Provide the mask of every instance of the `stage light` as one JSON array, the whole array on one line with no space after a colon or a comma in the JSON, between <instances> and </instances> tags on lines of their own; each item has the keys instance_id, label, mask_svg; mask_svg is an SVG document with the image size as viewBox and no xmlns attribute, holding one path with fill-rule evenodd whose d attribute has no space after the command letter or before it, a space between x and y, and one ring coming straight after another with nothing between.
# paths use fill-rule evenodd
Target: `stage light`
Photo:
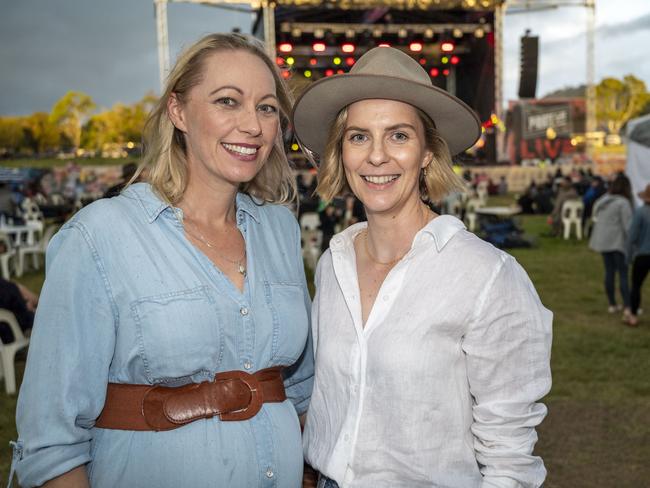
<instances>
[{"instance_id":1,"label":"stage light","mask_svg":"<svg viewBox=\"0 0 650 488\"><path fill-rule=\"evenodd\" d=\"M419 58L419 60L418 60L420 65L426 65L427 61L425 58Z\"/></svg>"},{"instance_id":2,"label":"stage light","mask_svg":"<svg viewBox=\"0 0 650 488\"><path fill-rule=\"evenodd\" d=\"M411 42L409 45L409 49L413 52L421 52L423 48L423 44L420 42Z\"/></svg>"},{"instance_id":3,"label":"stage light","mask_svg":"<svg viewBox=\"0 0 650 488\"><path fill-rule=\"evenodd\" d=\"M315 42L312 44L312 48L314 52L321 52L325 51L326 47L325 43L321 42Z\"/></svg>"},{"instance_id":4,"label":"stage light","mask_svg":"<svg viewBox=\"0 0 650 488\"><path fill-rule=\"evenodd\" d=\"M485 35L485 31L481 28L477 28L474 33L474 36L477 38L483 38Z\"/></svg>"},{"instance_id":5,"label":"stage light","mask_svg":"<svg viewBox=\"0 0 650 488\"><path fill-rule=\"evenodd\" d=\"M311 70L305 70L304 73L303 73L306 78L311 78L312 74Z\"/></svg>"},{"instance_id":6,"label":"stage light","mask_svg":"<svg viewBox=\"0 0 650 488\"><path fill-rule=\"evenodd\" d=\"M297 28L293 28L291 32L292 37L297 38L301 37L302 33L301 29Z\"/></svg>"},{"instance_id":7,"label":"stage light","mask_svg":"<svg viewBox=\"0 0 650 488\"><path fill-rule=\"evenodd\" d=\"M442 64L448 64L449 62L449 57L447 56L443 56L441 59Z\"/></svg>"},{"instance_id":8,"label":"stage light","mask_svg":"<svg viewBox=\"0 0 650 488\"><path fill-rule=\"evenodd\" d=\"M390 43L384 42L378 44L378 47L391 47Z\"/></svg>"},{"instance_id":9,"label":"stage light","mask_svg":"<svg viewBox=\"0 0 650 488\"><path fill-rule=\"evenodd\" d=\"M346 72L342 69L338 69L337 72L337 74L343 74Z\"/></svg>"},{"instance_id":10,"label":"stage light","mask_svg":"<svg viewBox=\"0 0 650 488\"><path fill-rule=\"evenodd\" d=\"M443 71L443 75L446 76L448 76L450 74L450 70L448 69L444 69Z\"/></svg>"},{"instance_id":11,"label":"stage light","mask_svg":"<svg viewBox=\"0 0 650 488\"><path fill-rule=\"evenodd\" d=\"M309 63L312 66L316 66L318 62L316 58L310 58Z\"/></svg>"},{"instance_id":12,"label":"stage light","mask_svg":"<svg viewBox=\"0 0 650 488\"><path fill-rule=\"evenodd\" d=\"M452 34L454 38L462 38L463 36L463 32L462 30L458 28L454 28Z\"/></svg>"},{"instance_id":13,"label":"stage light","mask_svg":"<svg viewBox=\"0 0 650 488\"><path fill-rule=\"evenodd\" d=\"M347 57L349 58L346 58L345 62L347 66L353 66L355 63L355 58L351 57Z\"/></svg>"},{"instance_id":14,"label":"stage light","mask_svg":"<svg viewBox=\"0 0 650 488\"><path fill-rule=\"evenodd\" d=\"M325 72L325 76L328 77L334 75L334 70L332 69L327 69Z\"/></svg>"},{"instance_id":15,"label":"stage light","mask_svg":"<svg viewBox=\"0 0 650 488\"><path fill-rule=\"evenodd\" d=\"M401 28L398 31L398 37L402 39L408 37L408 33L407 29Z\"/></svg>"},{"instance_id":16,"label":"stage light","mask_svg":"<svg viewBox=\"0 0 650 488\"><path fill-rule=\"evenodd\" d=\"M343 45L342 43L341 50L345 53L352 53L355 51L356 47L353 43L344 43Z\"/></svg>"},{"instance_id":17,"label":"stage light","mask_svg":"<svg viewBox=\"0 0 650 488\"><path fill-rule=\"evenodd\" d=\"M430 71L430 75L433 77L437 77L439 74L439 69L434 67Z\"/></svg>"},{"instance_id":18,"label":"stage light","mask_svg":"<svg viewBox=\"0 0 650 488\"><path fill-rule=\"evenodd\" d=\"M426 28L424 32L424 37L427 39L431 39L434 37L434 33L433 29L429 28Z\"/></svg>"},{"instance_id":19,"label":"stage light","mask_svg":"<svg viewBox=\"0 0 650 488\"><path fill-rule=\"evenodd\" d=\"M446 41L442 43L440 48L442 52L446 52L448 53L453 51L455 46L454 47L454 43L449 41Z\"/></svg>"},{"instance_id":20,"label":"stage light","mask_svg":"<svg viewBox=\"0 0 650 488\"><path fill-rule=\"evenodd\" d=\"M339 58L338 56L333 58L333 64L338 66L339 65L340 65L342 61L340 57Z\"/></svg>"},{"instance_id":21,"label":"stage light","mask_svg":"<svg viewBox=\"0 0 650 488\"><path fill-rule=\"evenodd\" d=\"M289 53L293 50L293 46L291 43L287 42L282 42L284 43L280 43L278 46L279 51L285 53Z\"/></svg>"},{"instance_id":22,"label":"stage light","mask_svg":"<svg viewBox=\"0 0 650 488\"><path fill-rule=\"evenodd\" d=\"M285 62L284 58L280 57L277 57L276 59L276 63L278 66L282 66L286 63Z\"/></svg>"},{"instance_id":23,"label":"stage light","mask_svg":"<svg viewBox=\"0 0 650 488\"><path fill-rule=\"evenodd\" d=\"M458 56L452 56L450 60L450 61L452 65L456 65L459 64L460 60Z\"/></svg>"},{"instance_id":24,"label":"stage light","mask_svg":"<svg viewBox=\"0 0 650 488\"><path fill-rule=\"evenodd\" d=\"M298 151L299 149L299 145L297 143L293 143L291 146L291 149L294 151Z\"/></svg>"},{"instance_id":25,"label":"stage light","mask_svg":"<svg viewBox=\"0 0 650 488\"><path fill-rule=\"evenodd\" d=\"M323 28L316 28L314 31L314 36L316 39L320 39L324 38L325 33Z\"/></svg>"},{"instance_id":26,"label":"stage light","mask_svg":"<svg viewBox=\"0 0 650 488\"><path fill-rule=\"evenodd\" d=\"M383 35L383 30L379 28L374 28L372 32L372 36L375 38L381 38Z\"/></svg>"},{"instance_id":27,"label":"stage light","mask_svg":"<svg viewBox=\"0 0 650 488\"><path fill-rule=\"evenodd\" d=\"M356 35L356 31L353 29L347 29L345 32L345 34L346 38L350 39L354 39Z\"/></svg>"},{"instance_id":28,"label":"stage light","mask_svg":"<svg viewBox=\"0 0 650 488\"><path fill-rule=\"evenodd\" d=\"M291 75L290 71L286 70L282 70L284 71L281 71L281 74L284 79L288 79Z\"/></svg>"},{"instance_id":29,"label":"stage light","mask_svg":"<svg viewBox=\"0 0 650 488\"><path fill-rule=\"evenodd\" d=\"M295 59L293 57L290 57L286 58L286 63L290 66L291 66L295 63Z\"/></svg>"}]
</instances>

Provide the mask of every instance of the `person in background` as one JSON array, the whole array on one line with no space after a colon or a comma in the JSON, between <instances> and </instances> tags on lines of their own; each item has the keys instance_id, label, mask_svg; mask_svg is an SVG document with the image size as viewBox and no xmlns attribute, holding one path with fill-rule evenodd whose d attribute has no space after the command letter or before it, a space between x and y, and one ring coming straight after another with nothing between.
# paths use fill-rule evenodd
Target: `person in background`
<instances>
[{"instance_id":1,"label":"person in background","mask_svg":"<svg viewBox=\"0 0 650 488\"><path fill-rule=\"evenodd\" d=\"M626 239L632 215L633 204L629 179L624 174L619 174L612 181L606 194L599 198L594 204L592 215L593 225L588 247L602 254L605 269L604 286L609 305L608 312L613 313L623 310L625 321L630 313L630 299L628 279L628 269L626 257ZM622 305L616 303L615 284L617 273L619 277L619 287L622 301Z\"/></svg>"},{"instance_id":2,"label":"person in background","mask_svg":"<svg viewBox=\"0 0 650 488\"><path fill-rule=\"evenodd\" d=\"M15 216L16 206L11 189L8 183L4 181L0 181L0 217L5 218L12 218Z\"/></svg>"},{"instance_id":3,"label":"person in background","mask_svg":"<svg viewBox=\"0 0 650 488\"><path fill-rule=\"evenodd\" d=\"M147 168L147 182L134 183L112 199L100 199L79 211L53 238L48 249L46 278L36 315L26 369L17 405L17 435L12 466L22 487L62 487L251 488L258 487L299 488L302 483L303 463L299 417L307 410L313 379L313 357L309 332L309 299L301 253L299 225L285 204L295 199L295 180L285 155L281 133L288 123L291 102L283 78L259 41L239 34L211 34L197 41L180 55L145 126L143 166Z\"/></svg>"},{"instance_id":4,"label":"person in background","mask_svg":"<svg viewBox=\"0 0 650 488\"><path fill-rule=\"evenodd\" d=\"M126 164L122 166L122 171L121 180L114 185L108 188L104 194L103 198L110 198L119 195L124 188L129 184L136 173L138 168L137 164L133 162Z\"/></svg>"},{"instance_id":5,"label":"person in background","mask_svg":"<svg viewBox=\"0 0 650 488\"><path fill-rule=\"evenodd\" d=\"M14 314L21 329L25 335L29 335L33 326L34 316L39 297L23 285L0 278L0 308L8 310ZM10 328L7 324L0 323L0 340L5 344L12 342L14 338Z\"/></svg>"},{"instance_id":6,"label":"person in background","mask_svg":"<svg viewBox=\"0 0 650 488\"><path fill-rule=\"evenodd\" d=\"M641 299L641 292L643 284L650 270L650 185L647 185L645 189L637 195L643 201L643 205L635 210L627 237L627 255L628 259L632 264L632 281L630 303L630 314L626 318L626 324L633 327L638 326L638 315Z\"/></svg>"},{"instance_id":7,"label":"person in background","mask_svg":"<svg viewBox=\"0 0 650 488\"><path fill-rule=\"evenodd\" d=\"M398 49L380 47L367 51L347 74L325 78L310 85L295 105L293 118L296 135L304 148L320 157L318 192L326 202L351 191L363 204L368 221L355 224L334 236L317 266L312 319L316 367L315 384L304 433L306 461L321 473L319 487L436 487L457 488L541 486L546 475L543 461L532 453L536 438L535 428L546 415L546 407L536 402L550 390L551 313L542 305L526 273L515 259L468 232L459 218L436 214L424 203L465 187L451 167L451 156L473 145L480 134L480 121L467 105L435 86L417 61Z\"/></svg>"},{"instance_id":8,"label":"person in background","mask_svg":"<svg viewBox=\"0 0 650 488\"><path fill-rule=\"evenodd\" d=\"M565 202L571 200L579 198L578 194L574 187L570 177L567 176L560 179L558 183L558 190L549 219L552 235L557 236L561 234L562 226L562 208Z\"/></svg>"}]
</instances>

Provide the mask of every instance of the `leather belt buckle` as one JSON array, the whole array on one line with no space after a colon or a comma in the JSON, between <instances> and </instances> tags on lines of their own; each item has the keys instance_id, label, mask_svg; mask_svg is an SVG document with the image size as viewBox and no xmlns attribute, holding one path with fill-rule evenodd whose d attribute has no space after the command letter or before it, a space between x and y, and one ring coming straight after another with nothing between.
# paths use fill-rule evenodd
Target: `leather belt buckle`
<instances>
[{"instance_id":1,"label":"leather belt buckle","mask_svg":"<svg viewBox=\"0 0 650 488\"><path fill-rule=\"evenodd\" d=\"M250 419L256 415L260 410L263 404L262 391L260 383L256 376L250 374L239 370L217 373L213 382L217 383L225 381L238 380L248 387L250 394L250 399L247 405L241 409L219 413L219 416L222 421L237 421Z\"/></svg>"}]
</instances>

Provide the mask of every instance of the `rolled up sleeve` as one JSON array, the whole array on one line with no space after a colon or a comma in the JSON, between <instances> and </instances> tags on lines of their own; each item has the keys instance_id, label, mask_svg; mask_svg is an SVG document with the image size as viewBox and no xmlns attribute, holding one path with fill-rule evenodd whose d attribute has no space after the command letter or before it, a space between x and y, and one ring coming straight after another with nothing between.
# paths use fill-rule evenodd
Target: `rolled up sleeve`
<instances>
[{"instance_id":1,"label":"rolled up sleeve","mask_svg":"<svg viewBox=\"0 0 650 488\"><path fill-rule=\"evenodd\" d=\"M475 438L474 446L477 460L481 466L484 487L540 487L545 479L546 471L541 458L532 455L537 436L535 429L546 415L546 407L537 401L549 392L551 385L550 356L552 333L552 313L543 306L529 278L519 264L511 256L504 256L502 263L495 272L483 295L463 343L466 358L470 390L474 399L472 432Z\"/></svg>"},{"instance_id":2,"label":"rolled up sleeve","mask_svg":"<svg viewBox=\"0 0 650 488\"><path fill-rule=\"evenodd\" d=\"M19 439L14 449L14 463L19 482L24 487L37 486L90 461L91 430L103 407L108 379L108 372L114 349L117 313L100 258L85 227L73 221L67 224L52 240L47 253L46 278L40 299L30 344L26 369L19 396L16 416Z\"/></svg>"},{"instance_id":3,"label":"rolled up sleeve","mask_svg":"<svg viewBox=\"0 0 650 488\"><path fill-rule=\"evenodd\" d=\"M307 411L313 387L314 373L314 356L310 321L308 320L304 325L307 329L307 338L304 349L300 357L296 363L287 369L285 373L285 387L287 396L293 403L298 414L301 415ZM294 235L295 245L295 265L300 275L303 288L304 304L306 312L306 316L310 317L311 301L305 277L301 243L300 228L296 223Z\"/></svg>"}]
</instances>

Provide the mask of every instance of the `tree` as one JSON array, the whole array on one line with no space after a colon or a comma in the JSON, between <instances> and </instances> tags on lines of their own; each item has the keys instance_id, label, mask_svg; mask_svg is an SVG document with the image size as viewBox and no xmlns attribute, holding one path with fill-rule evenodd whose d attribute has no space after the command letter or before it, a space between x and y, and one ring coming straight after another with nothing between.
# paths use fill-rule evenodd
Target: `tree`
<instances>
[{"instance_id":1,"label":"tree","mask_svg":"<svg viewBox=\"0 0 650 488\"><path fill-rule=\"evenodd\" d=\"M22 117L0 117L0 153L7 152L11 153L18 152L23 141L23 122Z\"/></svg>"},{"instance_id":2,"label":"tree","mask_svg":"<svg viewBox=\"0 0 650 488\"><path fill-rule=\"evenodd\" d=\"M81 129L82 125L95 108L95 104L90 96L81 92L70 91L55 103L50 114L50 120L60 128L62 133L70 146L76 148L80 146L81 134Z\"/></svg>"},{"instance_id":3,"label":"tree","mask_svg":"<svg viewBox=\"0 0 650 488\"><path fill-rule=\"evenodd\" d=\"M57 149L60 145L61 135L61 131L52 122L49 114L42 112L36 112L24 118L23 125L23 130L26 147L31 148L33 152L39 154L49 150Z\"/></svg>"},{"instance_id":4,"label":"tree","mask_svg":"<svg viewBox=\"0 0 650 488\"><path fill-rule=\"evenodd\" d=\"M639 115L646 106L650 100L650 95L647 91L645 83L632 75L627 75L621 80L614 78L605 78L596 87L596 116L599 123L605 125L610 133L619 135L621 129L627 121Z\"/></svg>"}]
</instances>

